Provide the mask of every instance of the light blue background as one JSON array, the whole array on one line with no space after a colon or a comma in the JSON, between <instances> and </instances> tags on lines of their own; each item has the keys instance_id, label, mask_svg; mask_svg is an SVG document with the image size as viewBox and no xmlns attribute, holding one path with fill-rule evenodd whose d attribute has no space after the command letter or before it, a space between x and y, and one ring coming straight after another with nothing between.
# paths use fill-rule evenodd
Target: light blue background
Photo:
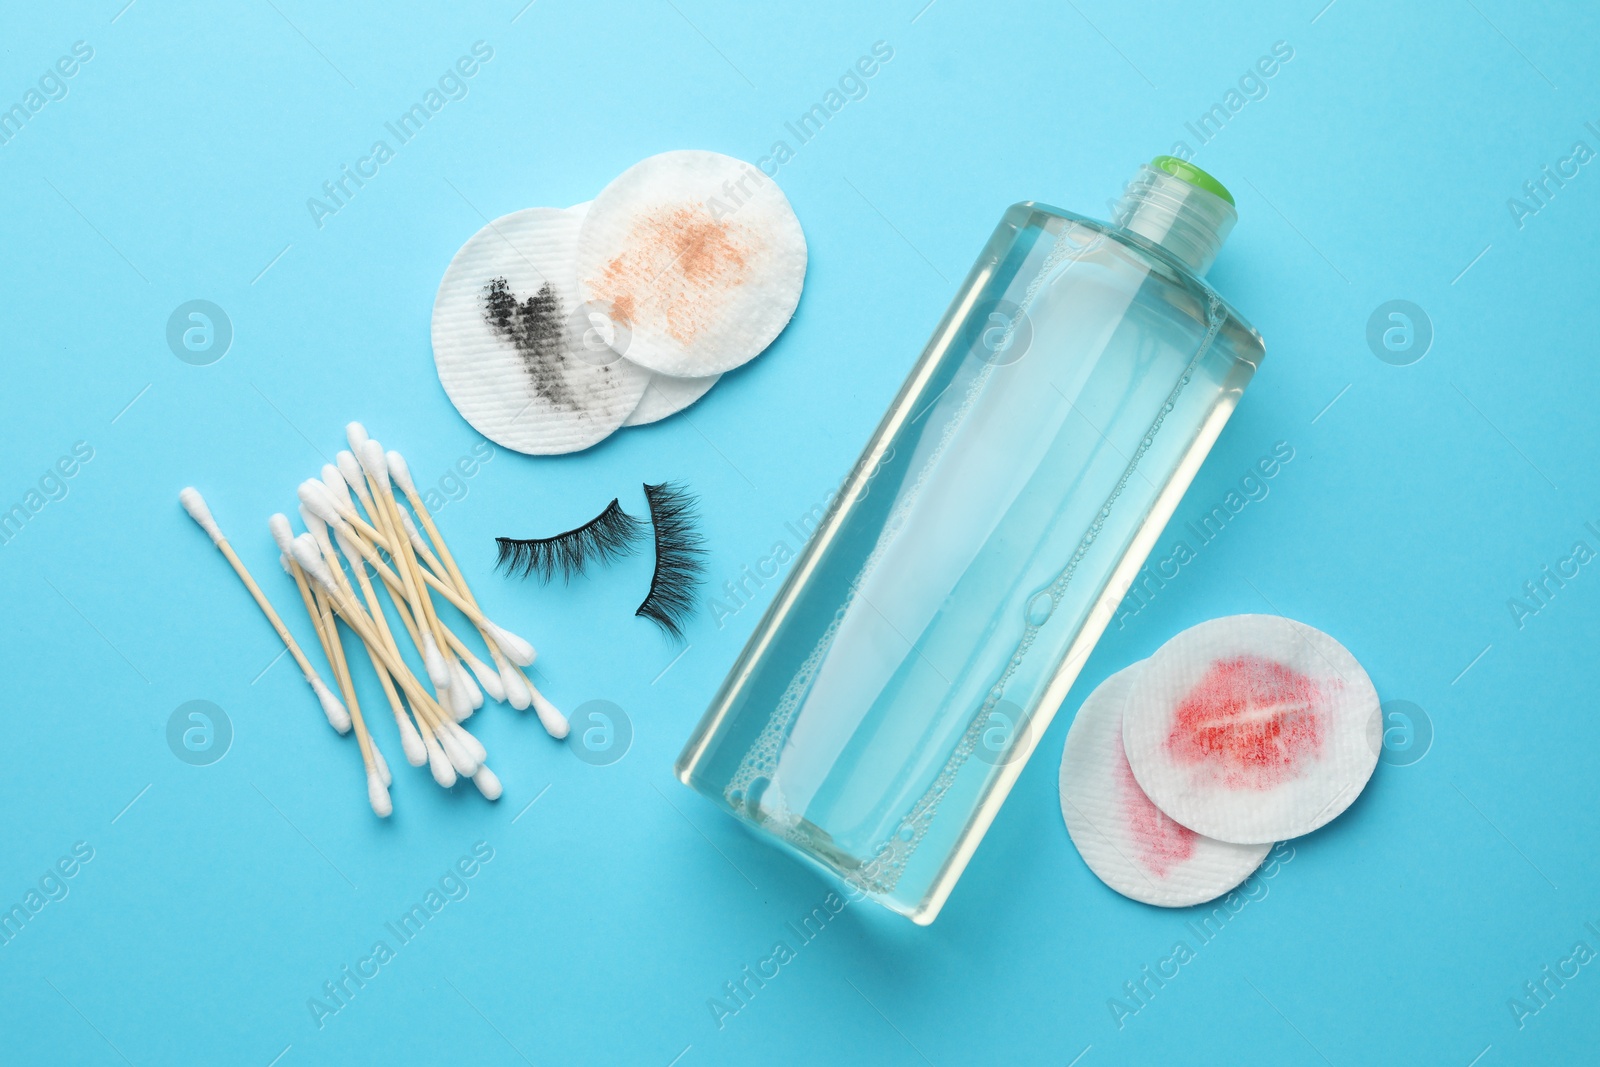
<instances>
[{"instance_id":1,"label":"light blue background","mask_svg":"<svg viewBox=\"0 0 1600 1067\"><path fill-rule=\"evenodd\" d=\"M0 905L10 907L78 840L95 856L0 954L0 1027L7 1063L582 1063L1043 1063L1501 1064L1594 1062L1600 1035L1600 963L1590 963L1519 1029L1507 1002L1600 926L1596 694L1600 564L1589 564L1519 629L1506 602L1598 525L1594 257L1600 164L1589 164L1519 230L1505 202L1600 123L1599 17L1590 5L1471 0L1204 5L902 3L753 5L701 0L363 5L254 0L235 6L106 0L6 16L0 102L9 105L79 39L95 56L0 152L6 386L0 413L0 509L19 501L80 440L95 456L0 552L10 769L0 780ZM829 886L676 784L669 766L758 615L695 619L683 658L632 612L648 579L648 552L565 589L493 576L492 537L564 530L617 496L638 513L641 481L683 478L701 495L714 588L760 557L845 474L1005 205L1029 197L1099 216L1138 164L1171 144L1280 39L1295 55L1196 157L1237 193L1241 219L1211 280L1268 338L1269 359L1177 513L1196 519L1280 440L1295 460L1149 607L1106 636L938 922L924 930L866 905L848 908L719 1030L706 1004L824 898ZM798 316L772 349L682 416L558 460L498 452L439 517L488 610L540 645L539 680L563 708L610 699L632 719L632 750L611 767L581 763L525 715L491 705L472 721L507 789L496 806L405 766L372 679L362 688L396 777L391 821L370 815L353 742L332 736L286 657L265 622L175 499L181 485L201 486L246 562L314 649L264 526L361 419L432 484L479 439L447 403L431 368L428 312L444 264L487 216L584 200L642 156L690 146L756 159L877 40L895 56L779 174L810 239L811 269ZM1327 629L1361 658L1383 696L1423 707L1437 736L1420 763L1384 766L1349 813L1304 841L1253 902L1119 1030L1107 1002L1186 934L1185 915L1132 904L1100 886L1074 853L1058 813L1056 766L1071 712L1101 679L1198 620L1274 610ZM315 227L305 203L479 39L495 57L339 214ZM495 858L320 1031L306 1005L480 840ZM1428 356L1408 368L1381 363L1364 341L1371 311L1395 297L1421 304L1437 332ZM198 297L225 307L236 333L226 358L203 368L178 361L163 338L173 308ZM222 706L236 734L224 760L193 768L167 749L167 717L191 698Z\"/></svg>"}]
</instances>

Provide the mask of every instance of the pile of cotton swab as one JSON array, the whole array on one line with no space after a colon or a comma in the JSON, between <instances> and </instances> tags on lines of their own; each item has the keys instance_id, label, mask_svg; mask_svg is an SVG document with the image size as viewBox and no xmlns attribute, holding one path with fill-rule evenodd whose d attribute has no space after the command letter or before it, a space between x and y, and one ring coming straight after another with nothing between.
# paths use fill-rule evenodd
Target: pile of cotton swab
<instances>
[{"instance_id":1,"label":"pile of cotton swab","mask_svg":"<svg viewBox=\"0 0 1600 1067\"><path fill-rule=\"evenodd\" d=\"M360 638L389 703L407 762L418 767L427 764L437 784L448 789L467 776L487 799L498 800L503 786L487 765L485 747L460 724L484 703L484 693L519 710L532 706L546 730L558 740L568 733L567 719L534 686L522 669L532 663L537 653L527 641L489 620L483 613L415 487L403 457L370 439L360 422L346 427L351 448L298 488L299 511L308 531L295 536L287 516L274 514L268 522L284 569L294 580L344 701L329 690L230 546L200 495L193 487L180 492L180 502L223 553L284 642L318 698L329 722L341 735L354 729L366 771L371 808L382 818L391 814L390 772L360 710L337 622L341 621ZM486 649L493 666L480 659L442 619L434 602L435 594L467 619ZM387 591L389 602L424 669L427 685L408 667L373 581ZM417 518L400 503L403 494Z\"/></svg>"}]
</instances>

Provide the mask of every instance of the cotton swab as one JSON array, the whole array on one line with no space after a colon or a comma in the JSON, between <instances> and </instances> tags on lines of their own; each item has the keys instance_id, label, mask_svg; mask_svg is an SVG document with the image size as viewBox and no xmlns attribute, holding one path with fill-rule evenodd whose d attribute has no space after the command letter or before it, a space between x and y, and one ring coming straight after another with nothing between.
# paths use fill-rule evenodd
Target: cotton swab
<instances>
[{"instance_id":1,"label":"cotton swab","mask_svg":"<svg viewBox=\"0 0 1600 1067\"><path fill-rule=\"evenodd\" d=\"M310 535L302 535L293 542L295 557L339 613L364 640L370 656L381 670L381 676L392 678L407 694L423 728L419 734L431 772L439 785L447 789L453 787L457 779L456 772L435 739L429 724L427 708L431 701L399 658L374 631L365 614L341 588L342 573L337 581L325 558L320 554L316 539Z\"/></svg>"},{"instance_id":2,"label":"cotton swab","mask_svg":"<svg viewBox=\"0 0 1600 1067\"><path fill-rule=\"evenodd\" d=\"M180 502L188 513L206 532L234 569L294 658L322 704L326 716L335 727L347 715L356 732L368 781L369 801L375 813L384 818L392 813L392 805L379 763L374 760L375 747L367 735L358 707L347 708L327 689L275 611L224 536L200 493L191 486L180 491Z\"/></svg>"},{"instance_id":3,"label":"cotton swab","mask_svg":"<svg viewBox=\"0 0 1600 1067\"><path fill-rule=\"evenodd\" d=\"M406 496L439 552L439 556L461 596L477 609L477 603L425 504L418 493L404 457L397 452L391 451L386 456L388 472ZM565 738L571 727L558 709L546 699L521 672L499 662L500 657L494 654L508 701L518 710L525 709L531 702L547 732L557 739ZM408 524L407 533L420 551L426 550L416 529ZM491 655L496 652L495 643L506 649L491 623L485 637L495 636L496 640L490 647ZM532 664L532 655L521 661L507 649L507 656L522 667Z\"/></svg>"},{"instance_id":4,"label":"cotton swab","mask_svg":"<svg viewBox=\"0 0 1600 1067\"><path fill-rule=\"evenodd\" d=\"M194 487L186 487L179 493L180 502L188 514L208 535L230 564L298 665L306 681L314 691L329 723L339 730L339 723L349 721L349 713L324 683L223 534L200 493Z\"/></svg>"},{"instance_id":5,"label":"cotton swab","mask_svg":"<svg viewBox=\"0 0 1600 1067\"><path fill-rule=\"evenodd\" d=\"M390 555L414 580L414 587L418 595L418 607L426 618L427 626L443 644L443 629L425 588L425 577L409 546L399 534L398 506L393 497L384 453L380 445L369 439L356 454L371 485L373 499L379 511L384 513L385 524L399 544L390 546ZM419 628L424 620L419 619Z\"/></svg>"},{"instance_id":6,"label":"cotton swab","mask_svg":"<svg viewBox=\"0 0 1600 1067\"><path fill-rule=\"evenodd\" d=\"M360 569L357 553L343 530L337 534L341 548L356 570L356 576L361 586L363 594L377 621L377 628L384 639L390 652L398 659L398 649L386 621L381 618L382 614L376 595L364 571ZM438 739L451 763L461 773L469 776L476 771L476 761L466 761L458 759L440 735ZM427 714L431 709L425 707L421 716L425 728L439 734L439 724L429 721Z\"/></svg>"},{"instance_id":7,"label":"cotton swab","mask_svg":"<svg viewBox=\"0 0 1600 1067\"><path fill-rule=\"evenodd\" d=\"M386 694L401 738L402 748L408 763L413 766L420 766L428 760L425 744L402 704L387 671L371 654L370 649L368 654ZM374 604L374 615L378 628L383 634L392 650L398 652L380 609ZM358 571L358 579L362 579L363 589L367 589L364 572ZM324 552L324 559L328 559L328 554Z\"/></svg>"},{"instance_id":8,"label":"cotton swab","mask_svg":"<svg viewBox=\"0 0 1600 1067\"><path fill-rule=\"evenodd\" d=\"M302 571L292 557L290 546L292 535L286 518L280 515L274 515L269 522L274 538L280 549L280 562L284 570L295 581L310 619L317 633L326 658L332 665L333 657L325 627L332 622L332 617L319 609ZM351 722L347 709L341 706L324 705L324 712L333 728L342 735L348 733L351 728ZM282 520L281 538L276 520Z\"/></svg>"},{"instance_id":9,"label":"cotton swab","mask_svg":"<svg viewBox=\"0 0 1600 1067\"><path fill-rule=\"evenodd\" d=\"M408 693L415 707L431 720L439 743L448 758L452 771L449 783L454 784L454 765L458 762L471 767L474 774L478 768L452 736L448 744L444 738L450 731L437 729L447 719L439 706L423 691L411 673L403 668L374 630L372 623L363 609L344 593L318 551L315 539L308 535L302 535L294 541L295 557L310 576L320 584L331 598L337 611L367 643L369 649L383 664ZM441 778L440 769L434 766L435 778Z\"/></svg>"},{"instance_id":10,"label":"cotton swab","mask_svg":"<svg viewBox=\"0 0 1600 1067\"><path fill-rule=\"evenodd\" d=\"M496 646L513 662L524 666L529 665L538 657L535 648L524 639L487 619L472 601L458 591L449 580L428 567L407 565L407 552L392 547L391 540L362 520L359 526L348 521L354 514L346 515L320 482L308 479L299 489L303 512L314 515L320 523L337 529L341 524L350 525L356 535L353 540L363 557L376 567L382 565L375 548L387 549L396 565L399 580L407 587L406 599L415 604L421 594L421 585L429 585L484 632L485 640ZM430 667L430 680L434 669L447 669L442 659ZM373 507L381 512L388 510L376 502ZM421 581L408 581L414 573ZM377 537L367 536L369 529ZM367 545L374 545L373 549L362 549ZM434 647L436 651L441 647L436 641ZM431 603L424 608L425 612L431 609Z\"/></svg>"}]
</instances>

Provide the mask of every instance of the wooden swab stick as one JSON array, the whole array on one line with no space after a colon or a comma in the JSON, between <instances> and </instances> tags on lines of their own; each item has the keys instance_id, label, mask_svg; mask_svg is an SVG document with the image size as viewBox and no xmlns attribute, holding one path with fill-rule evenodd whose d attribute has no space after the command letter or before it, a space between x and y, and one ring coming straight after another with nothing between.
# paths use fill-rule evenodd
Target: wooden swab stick
<instances>
[{"instance_id":1,"label":"wooden swab stick","mask_svg":"<svg viewBox=\"0 0 1600 1067\"><path fill-rule=\"evenodd\" d=\"M359 742L366 733L359 719L359 710L353 716L327 688L268 600L224 536L200 493L191 486L180 491L180 502L188 513L205 531L228 561L301 669L303 675L316 694L330 722L336 726L347 715L356 728ZM360 745L368 783L369 800L375 813L386 818L392 811L392 805L369 738L367 743Z\"/></svg>"},{"instance_id":2,"label":"wooden swab stick","mask_svg":"<svg viewBox=\"0 0 1600 1067\"><path fill-rule=\"evenodd\" d=\"M497 800L503 790L498 778L484 764L487 754L479 741L459 726L435 704L413 705L422 728L420 743L425 746L426 757L436 780L447 789L455 783L457 773L471 777L475 785L487 799ZM378 607L377 596L363 570L352 560L366 600L379 613L376 620L392 654L398 659L398 650ZM403 603L396 601L396 608L407 628L415 635L415 627ZM340 541L348 556L355 556L347 539L341 532Z\"/></svg>"},{"instance_id":3,"label":"wooden swab stick","mask_svg":"<svg viewBox=\"0 0 1600 1067\"><path fill-rule=\"evenodd\" d=\"M428 626L422 631L408 622L407 628L423 657L441 704L448 703L455 721L465 721L482 702L482 695L451 652L445 638L448 631L433 611L420 581L415 580L403 588L412 612ZM301 495L316 505L337 505L337 515L325 512L326 516L338 520L355 509L348 484L338 468L328 464L322 471L328 499L313 491ZM381 569L381 562L360 529L338 523L336 530L353 567L359 567L358 551ZM393 527L384 509L373 508L373 516L388 544L397 544ZM416 575L417 571L408 567L404 558L391 551L391 559L405 575ZM391 582L389 588L397 610L403 604ZM302 490L318 483L307 481ZM362 499L370 503L371 498L363 492ZM346 541L355 543L352 551ZM444 679L450 682L448 686L440 684Z\"/></svg>"},{"instance_id":4,"label":"wooden swab stick","mask_svg":"<svg viewBox=\"0 0 1600 1067\"><path fill-rule=\"evenodd\" d=\"M438 550L440 560L435 560L428 554L430 564L437 570L441 560L457 591L481 617L482 613L448 547L416 489L406 461L398 452L390 451L386 457L388 470L394 482L400 486ZM496 663L509 699L519 710L532 703L542 723L550 734L557 739L564 738L569 731L569 724L560 711L537 690L523 672L503 663L494 643L485 632L484 638ZM407 523L407 533L418 551L426 554L426 547L417 531ZM526 694L518 692L526 687ZM528 666L531 660L519 666Z\"/></svg>"},{"instance_id":5,"label":"wooden swab stick","mask_svg":"<svg viewBox=\"0 0 1600 1067\"><path fill-rule=\"evenodd\" d=\"M301 484L298 491L303 507L336 531L343 527L348 528L348 518L342 514L336 498L316 479L309 479ZM452 678L439 650L437 640L431 633L427 633L419 647L428 675L436 690L447 689ZM360 547L371 541L389 549L390 538L355 516L352 508L349 518L357 518L359 534L352 535L352 540ZM402 565L394 550L390 549L391 558L396 560L406 591L406 599L412 605L414 613L420 613L417 590L411 579L411 571ZM375 552L370 555L370 560L377 560Z\"/></svg>"},{"instance_id":6,"label":"wooden swab stick","mask_svg":"<svg viewBox=\"0 0 1600 1067\"><path fill-rule=\"evenodd\" d=\"M423 741L395 690L394 685L387 671L368 649L368 654L390 706L407 760L413 766L419 766L428 761L428 754ZM398 650L388 632L387 623L379 607L374 605L375 619L397 660L399 656ZM331 558L331 547L318 542L330 567L338 566L337 558ZM319 602L325 602L319 590Z\"/></svg>"},{"instance_id":7,"label":"wooden swab stick","mask_svg":"<svg viewBox=\"0 0 1600 1067\"><path fill-rule=\"evenodd\" d=\"M257 584L224 536L200 493L191 486L180 491L180 502L188 513L205 531L230 564L299 666L304 677L315 693L330 724L342 733L349 728L348 712L324 683Z\"/></svg>"},{"instance_id":8,"label":"wooden swab stick","mask_svg":"<svg viewBox=\"0 0 1600 1067\"><path fill-rule=\"evenodd\" d=\"M280 561L286 573L294 580L309 618L313 625L326 658L331 665L333 655L327 634L327 627L332 619L331 613L319 609L302 570L292 556L292 531L286 516L275 514L269 518L269 529L280 550ZM351 726L346 720L340 733L346 733Z\"/></svg>"},{"instance_id":9,"label":"wooden swab stick","mask_svg":"<svg viewBox=\"0 0 1600 1067\"><path fill-rule=\"evenodd\" d=\"M292 535L287 518L279 513L269 517L269 528L283 553L284 567L294 579L317 632L325 653L332 667L355 729L364 765L370 772L375 770L385 789L393 783L388 766L364 722L341 640L333 614L320 596L313 598L302 569L292 556ZM369 796L379 817L386 817L392 810L386 791L381 797Z\"/></svg>"},{"instance_id":10,"label":"wooden swab stick","mask_svg":"<svg viewBox=\"0 0 1600 1067\"><path fill-rule=\"evenodd\" d=\"M476 761L458 736L466 734L452 722L446 722L447 716L424 690L408 670L402 667L376 632L364 609L342 591L319 552L315 539L309 535L302 535L294 541L295 557L306 571L326 592L340 616L366 641L370 651L379 658L411 698L413 705L443 727L443 732L452 736L453 743L468 757L467 762L477 764L474 780L486 797L493 799L499 795L499 782L492 772L483 776L481 761ZM457 756L447 751L453 761Z\"/></svg>"},{"instance_id":11,"label":"wooden swab stick","mask_svg":"<svg viewBox=\"0 0 1600 1067\"><path fill-rule=\"evenodd\" d=\"M460 760L451 745L455 735L441 736L441 728L428 707L414 708L423 731L418 742L424 746L436 779L440 778L434 748L439 747L451 766L460 773L470 776L477 769L472 760ZM337 534L341 549L351 561L364 598L371 611L376 624L375 628L383 640L389 653L398 661L399 650L382 611L378 598L345 532L341 531ZM401 612L408 629L415 635L415 630L401 605L396 603L397 610ZM430 739L437 739L437 745L428 745ZM330 566L337 565L337 560L330 560Z\"/></svg>"},{"instance_id":12,"label":"wooden swab stick","mask_svg":"<svg viewBox=\"0 0 1600 1067\"><path fill-rule=\"evenodd\" d=\"M403 576L408 576L417 595L414 604L418 625L431 632L439 645L444 645L443 629L428 593L421 567L413 555L411 547L401 534L397 505L393 497L383 450L376 441L368 440L357 454L369 482L373 500L379 512L384 514L383 524L391 536L390 556ZM463 707L457 694L451 693L457 712L471 713L470 707Z\"/></svg>"}]
</instances>

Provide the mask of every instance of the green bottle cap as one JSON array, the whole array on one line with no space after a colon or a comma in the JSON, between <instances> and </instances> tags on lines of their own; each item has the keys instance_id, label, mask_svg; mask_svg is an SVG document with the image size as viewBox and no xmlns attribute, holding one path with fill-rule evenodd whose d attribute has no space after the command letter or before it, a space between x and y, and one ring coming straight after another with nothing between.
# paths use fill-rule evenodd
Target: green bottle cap
<instances>
[{"instance_id":1,"label":"green bottle cap","mask_svg":"<svg viewBox=\"0 0 1600 1067\"><path fill-rule=\"evenodd\" d=\"M1224 185L1207 172L1192 164L1168 155L1160 155L1151 160L1151 166L1219 197L1231 205L1235 204L1234 198Z\"/></svg>"}]
</instances>

